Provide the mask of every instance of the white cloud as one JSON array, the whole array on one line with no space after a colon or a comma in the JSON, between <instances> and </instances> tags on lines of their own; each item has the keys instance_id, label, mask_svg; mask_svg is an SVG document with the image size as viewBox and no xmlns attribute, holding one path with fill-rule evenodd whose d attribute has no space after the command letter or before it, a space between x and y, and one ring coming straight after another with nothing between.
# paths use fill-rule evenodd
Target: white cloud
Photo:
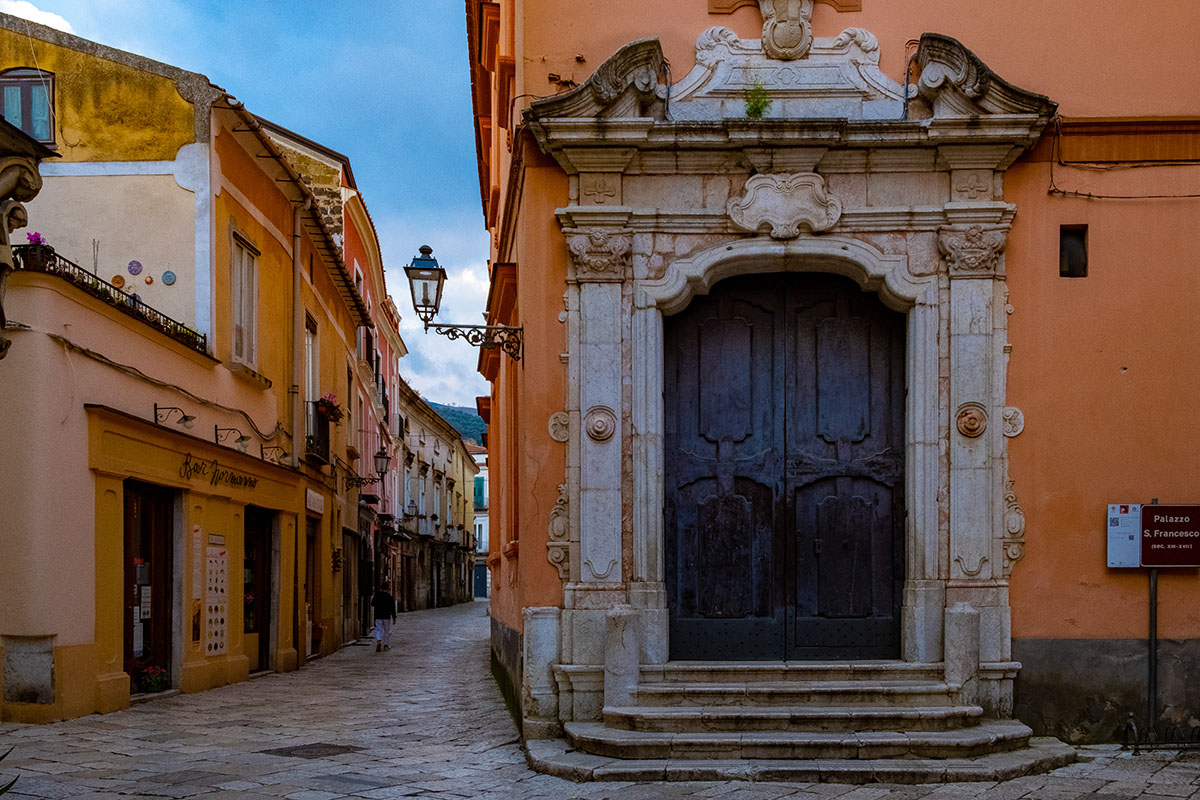
<instances>
[{"instance_id":1,"label":"white cloud","mask_svg":"<svg viewBox=\"0 0 1200 800\"><path fill-rule=\"evenodd\" d=\"M72 26L65 18L58 14L42 10L27 0L0 0L0 12L9 14L69 33L74 33Z\"/></svg>"},{"instance_id":2,"label":"white cloud","mask_svg":"<svg viewBox=\"0 0 1200 800\"><path fill-rule=\"evenodd\" d=\"M431 331L427 334L413 310L410 291L403 270L423 243L431 245L440 264L448 272L437 322L460 324L481 324L489 287L487 272L488 235L481 221L436 219L432 213L428 220L377 216L376 223L384 255L387 285L401 315L400 330L410 354L400 361L401 375L425 398L436 402L473 407L475 397L489 393L488 384L476 370L480 350L460 340L452 340Z\"/></svg>"}]
</instances>

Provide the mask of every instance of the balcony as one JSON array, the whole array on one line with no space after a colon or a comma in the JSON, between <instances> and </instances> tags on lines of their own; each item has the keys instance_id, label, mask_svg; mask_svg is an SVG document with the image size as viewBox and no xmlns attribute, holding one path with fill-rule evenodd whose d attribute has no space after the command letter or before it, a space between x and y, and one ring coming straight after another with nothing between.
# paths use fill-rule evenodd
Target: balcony
<instances>
[{"instance_id":1,"label":"balcony","mask_svg":"<svg viewBox=\"0 0 1200 800\"><path fill-rule=\"evenodd\" d=\"M175 340L203 354L208 354L206 335L169 317L141 301L135 294L126 292L46 247L37 245L21 245L13 247L17 269L58 276L74 284L82 290L126 314L137 318Z\"/></svg>"},{"instance_id":2,"label":"balcony","mask_svg":"<svg viewBox=\"0 0 1200 800\"><path fill-rule=\"evenodd\" d=\"M305 456L308 460L324 465L329 463L330 457L330 420L318 410L317 401L307 401L306 406L306 419Z\"/></svg>"}]
</instances>

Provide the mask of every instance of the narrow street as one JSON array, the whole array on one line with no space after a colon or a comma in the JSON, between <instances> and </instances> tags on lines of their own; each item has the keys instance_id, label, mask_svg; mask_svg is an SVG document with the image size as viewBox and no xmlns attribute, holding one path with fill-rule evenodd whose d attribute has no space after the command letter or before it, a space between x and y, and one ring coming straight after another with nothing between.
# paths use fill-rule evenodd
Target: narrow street
<instances>
[{"instance_id":1,"label":"narrow street","mask_svg":"<svg viewBox=\"0 0 1200 800\"><path fill-rule=\"evenodd\" d=\"M1200 755L1131 757L1108 747L1084 752L1092 760L1040 776L1006 782L905 787L751 783L579 784L534 773L526 767L515 729L489 673L486 604L476 603L403 615L396 628L391 651L379 654L366 644L346 648L295 673L271 675L211 691L150 702L122 712L41 726L0 725L0 751L15 749L0 765L0 785L19 773L19 781L7 798L291 798L295 800L331 800L335 798L560 798L636 800L685 797L754 800L840 798L847 800L942 798L1036 799L1200 798Z\"/></svg>"}]
</instances>

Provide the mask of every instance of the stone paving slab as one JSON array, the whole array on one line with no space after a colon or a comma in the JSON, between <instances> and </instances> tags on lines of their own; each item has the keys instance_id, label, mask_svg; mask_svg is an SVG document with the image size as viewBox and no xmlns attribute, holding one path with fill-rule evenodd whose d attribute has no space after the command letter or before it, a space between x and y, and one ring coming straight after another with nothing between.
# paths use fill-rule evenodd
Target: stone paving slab
<instances>
[{"instance_id":1,"label":"stone paving slab","mask_svg":"<svg viewBox=\"0 0 1200 800\"><path fill-rule=\"evenodd\" d=\"M61 798L112 800L131 798L202 798L206 800L334 800L341 798L448 800L809 800L1141 800L1200 799L1200 752L1128 754L1115 747L1083 748L1083 761L1050 773L997 782L905 785L878 783L861 786L822 782L678 781L577 782L532 771L490 673L486 603L401 615L390 652L377 654L369 647L348 647L295 673L272 675L194 695L169 696L116 713L39 726L0 723L0 753L13 746L13 754L0 763L0 785L19 775L17 787L2 799ZM265 752L321 744L360 749L307 759ZM579 775L612 761L578 754Z\"/></svg>"}]
</instances>

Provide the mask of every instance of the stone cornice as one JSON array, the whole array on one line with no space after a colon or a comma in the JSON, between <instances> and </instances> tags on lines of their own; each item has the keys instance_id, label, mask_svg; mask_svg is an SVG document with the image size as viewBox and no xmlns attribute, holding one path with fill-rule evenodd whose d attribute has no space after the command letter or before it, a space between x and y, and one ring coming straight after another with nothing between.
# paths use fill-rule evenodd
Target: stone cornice
<instances>
[{"instance_id":1,"label":"stone cornice","mask_svg":"<svg viewBox=\"0 0 1200 800\"><path fill-rule=\"evenodd\" d=\"M976 225L1001 228L1009 228L1015 215L1015 205L1001 202L979 202L975 203L950 203L944 206L898 207L870 207L845 209L833 230L840 233L905 231L918 232L933 232L950 225L965 226ZM625 229L632 232L697 233L740 234L745 232L731 223L727 211L703 209L680 211L661 211L653 208L571 206L555 211L559 222L564 229L580 228L616 230Z\"/></svg>"}]
</instances>

